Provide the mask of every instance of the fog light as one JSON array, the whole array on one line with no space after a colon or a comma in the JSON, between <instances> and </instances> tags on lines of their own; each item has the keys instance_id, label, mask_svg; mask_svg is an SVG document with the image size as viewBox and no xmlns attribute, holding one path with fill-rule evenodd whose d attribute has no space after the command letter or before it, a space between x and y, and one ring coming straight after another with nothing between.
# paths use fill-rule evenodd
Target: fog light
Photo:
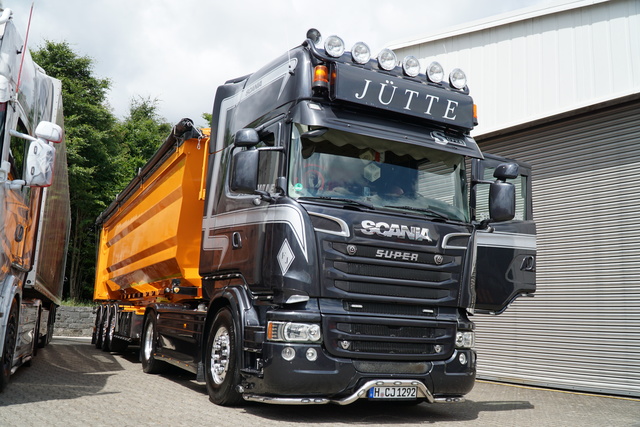
<instances>
[{"instance_id":1,"label":"fog light","mask_svg":"<svg viewBox=\"0 0 640 427\"><path fill-rule=\"evenodd\" d=\"M293 360L295 357L295 350L291 347L285 347L282 351L281 355L284 360L289 361Z\"/></svg>"},{"instance_id":2,"label":"fog light","mask_svg":"<svg viewBox=\"0 0 640 427\"><path fill-rule=\"evenodd\" d=\"M317 351L313 348L309 348L306 352L306 356L307 360L312 362L316 360L317 360Z\"/></svg>"},{"instance_id":3,"label":"fog light","mask_svg":"<svg viewBox=\"0 0 640 427\"><path fill-rule=\"evenodd\" d=\"M461 365L466 365L467 361L467 359L466 354L462 353L461 353L458 358Z\"/></svg>"},{"instance_id":4,"label":"fog light","mask_svg":"<svg viewBox=\"0 0 640 427\"><path fill-rule=\"evenodd\" d=\"M441 353L443 348L441 345L435 345L434 348L434 352L437 353Z\"/></svg>"}]
</instances>

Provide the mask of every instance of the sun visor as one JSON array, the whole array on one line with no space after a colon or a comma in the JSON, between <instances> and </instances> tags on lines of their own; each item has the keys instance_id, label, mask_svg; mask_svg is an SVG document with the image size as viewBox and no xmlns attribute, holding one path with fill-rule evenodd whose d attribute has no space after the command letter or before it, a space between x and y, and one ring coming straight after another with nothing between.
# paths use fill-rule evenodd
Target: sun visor
<instances>
[{"instance_id":1,"label":"sun visor","mask_svg":"<svg viewBox=\"0 0 640 427\"><path fill-rule=\"evenodd\" d=\"M321 126L362 135L418 145L454 153L475 158L483 159L483 155L473 137L457 132L446 132L441 129L389 120L383 118L367 116L356 112L330 107L310 101L303 101L296 105L292 113L295 122L311 126Z\"/></svg>"}]
</instances>

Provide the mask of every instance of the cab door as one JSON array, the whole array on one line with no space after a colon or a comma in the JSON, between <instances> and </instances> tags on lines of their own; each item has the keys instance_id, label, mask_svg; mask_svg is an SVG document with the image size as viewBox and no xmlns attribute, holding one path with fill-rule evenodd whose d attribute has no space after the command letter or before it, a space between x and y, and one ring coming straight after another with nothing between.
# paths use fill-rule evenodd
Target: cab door
<instances>
[{"instance_id":1,"label":"cab door","mask_svg":"<svg viewBox=\"0 0 640 427\"><path fill-rule=\"evenodd\" d=\"M500 222L489 222L489 226L476 231L474 241L476 256L476 294L475 311L481 313L501 314L518 296L533 296L536 289L536 231L533 215L531 193L531 168L528 164L486 154L484 160L474 159L472 163L472 189L471 206L474 217L477 222L489 219L489 186L486 182L494 181L493 172L502 162L517 163L519 167L519 175L514 179L507 180L515 186L516 200L516 214L512 221Z\"/></svg>"}]
</instances>

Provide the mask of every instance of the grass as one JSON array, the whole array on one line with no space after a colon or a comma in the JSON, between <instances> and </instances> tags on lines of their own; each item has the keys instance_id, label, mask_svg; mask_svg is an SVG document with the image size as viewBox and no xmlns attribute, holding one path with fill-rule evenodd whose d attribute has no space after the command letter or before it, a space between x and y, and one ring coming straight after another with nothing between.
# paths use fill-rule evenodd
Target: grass
<instances>
[{"instance_id":1,"label":"grass","mask_svg":"<svg viewBox=\"0 0 640 427\"><path fill-rule=\"evenodd\" d=\"M78 307L92 307L96 305L93 301L86 300L70 299L66 299L61 301L61 306Z\"/></svg>"}]
</instances>

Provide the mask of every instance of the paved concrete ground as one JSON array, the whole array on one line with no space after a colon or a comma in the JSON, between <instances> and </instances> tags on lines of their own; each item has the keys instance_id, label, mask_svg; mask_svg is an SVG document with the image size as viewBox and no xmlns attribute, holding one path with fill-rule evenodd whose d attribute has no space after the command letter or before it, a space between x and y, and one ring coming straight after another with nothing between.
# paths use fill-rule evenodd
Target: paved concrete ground
<instances>
[{"instance_id":1,"label":"paved concrete ground","mask_svg":"<svg viewBox=\"0 0 640 427\"><path fill-rule=\"evenodd\" d=\"M313 424L324 426L364 425L371 426L420 426L424 425L455 426L640 426L640 400L579 394L483 382L479 382L464 403L409 406L398 404L361 401L349 406L286 406L251 404L238 408L217 407L209 402L204 384L195 382L193 375L177 369L169 374L159 375L144 374L134 352L119 355L98 351L85 339L55 338L49 346L41 350L31 367L23 367L14 375L7 389L0 396L0 426L195 426L295 426Z\"/></svg>"}]
</instances>

